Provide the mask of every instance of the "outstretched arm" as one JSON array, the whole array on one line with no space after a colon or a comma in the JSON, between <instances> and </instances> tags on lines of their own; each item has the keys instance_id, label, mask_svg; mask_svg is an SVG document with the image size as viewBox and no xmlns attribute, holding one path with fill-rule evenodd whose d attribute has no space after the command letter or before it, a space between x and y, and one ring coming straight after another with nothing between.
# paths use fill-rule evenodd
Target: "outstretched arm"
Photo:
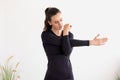
<instances>
[{"instance_id":1,"label":"outstretched arm","mask_svg":"<svg viewBox=\"0 0 120 80\"><path fill-rule=\"evenodd\" d=\"M109 38L103 37L105 38L97 38L99 37L99 33L97 36L95 36L93 40L90 40L90 45L101 46L99 45L104 45L106 41L107 43L108 39Z\"/></svg>"}]
</instances>

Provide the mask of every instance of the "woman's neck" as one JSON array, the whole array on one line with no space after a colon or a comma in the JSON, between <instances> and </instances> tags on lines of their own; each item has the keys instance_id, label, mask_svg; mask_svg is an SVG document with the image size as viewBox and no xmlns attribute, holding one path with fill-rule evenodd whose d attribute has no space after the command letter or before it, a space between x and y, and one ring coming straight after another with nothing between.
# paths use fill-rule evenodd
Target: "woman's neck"
<instances>
[{"instance_id":1,"label":"woman's neck","mask_svg":"<svg viewBox=\"0 0 120 80\"><path fill-rule=\"evenodd\" d=\"M51 29L57 36L61 36L62 32L62 30L59 30Z\"/></svg>"}]
</instances>

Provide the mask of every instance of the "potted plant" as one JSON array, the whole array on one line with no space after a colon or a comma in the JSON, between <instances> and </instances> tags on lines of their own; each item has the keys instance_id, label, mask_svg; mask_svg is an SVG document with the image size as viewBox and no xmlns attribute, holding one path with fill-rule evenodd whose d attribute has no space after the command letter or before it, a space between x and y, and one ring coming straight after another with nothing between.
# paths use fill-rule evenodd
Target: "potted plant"
<instances>
[{"instance_id":1,"label":"potted plant","mask_svg":"<svg viewBox=\"0 0 120 80\"><path fill-rule=\"evenodd\" d=\"M15 66L14 68L13 65L9 63L10 61L13 57L14 56L10 56L7 60L4 65L0 65L0 71L1 69L0 74L0 80L20 80L20 77L21 76L17 75L17 68L19 64L18 62Z\"/></svg>"}]
</instances>

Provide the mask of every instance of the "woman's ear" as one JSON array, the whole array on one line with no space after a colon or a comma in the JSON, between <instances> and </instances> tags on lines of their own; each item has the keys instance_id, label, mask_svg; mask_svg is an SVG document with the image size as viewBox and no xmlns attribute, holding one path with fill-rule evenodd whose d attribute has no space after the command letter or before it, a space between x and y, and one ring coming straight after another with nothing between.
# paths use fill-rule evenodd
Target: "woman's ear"
<instances>
[{"instance_id":1,"label":"woman's ear","mask_svg":"<svg viewBox=\"0 0 120 80\"><path fill-rule=\"evenodd\" d=\"M48 21L49 25L52 25L50 21Z\"/></svg>"}]
</instances>

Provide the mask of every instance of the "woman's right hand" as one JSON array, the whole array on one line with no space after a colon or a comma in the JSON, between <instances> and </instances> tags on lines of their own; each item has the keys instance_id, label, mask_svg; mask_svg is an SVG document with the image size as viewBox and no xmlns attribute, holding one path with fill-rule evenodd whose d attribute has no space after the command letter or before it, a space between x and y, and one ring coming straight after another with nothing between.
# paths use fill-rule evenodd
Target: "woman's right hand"
<instances>
[{"instance_id":1,"label":"woman's right hand","mask_svg":"<svg viewBox=\"0 0 120 80\"><path fill-rule=\"evenodd\" d=\"M69 32L72 26L69 24L65 24L63 30L63 35L68 35Z\"/></svg>"}]
</instances>

